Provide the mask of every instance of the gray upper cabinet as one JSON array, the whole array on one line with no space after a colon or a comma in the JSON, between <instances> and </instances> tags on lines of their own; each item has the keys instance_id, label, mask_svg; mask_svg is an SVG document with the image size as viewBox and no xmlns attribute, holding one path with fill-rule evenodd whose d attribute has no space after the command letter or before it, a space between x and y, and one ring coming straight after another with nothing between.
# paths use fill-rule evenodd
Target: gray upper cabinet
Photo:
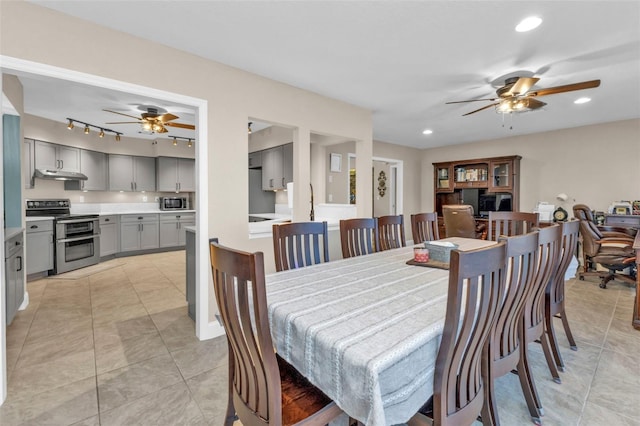
<instances>
[{"instance_id":1,"label":"gray upper cabinet","mask_svg":"<svg viewBox=\"0 0 640 426\"><path fill-rule=\"evenodd\" d=\"M249 167L250 169L257 168L261 168L262 166L262 157L261 159L262 152L260 151L254 151L256 152L249 153Z\"/></svg>"},{"instance_id":2,"label":"gray upper cabinet","mask_svg":"<svg viewBox=\"0 0 640 426\"><path fill-rule=\"evenodd\" d=\"M262 151L262 190L277 190L286 188L286 183L292 181L293 169L293 143L278 146L268 149Z\"/></svg>"},{"instance_id":3,"label":"gray upper cabinet","mask_svg":"<svg viewBox=\"0 0 640 426\"><path fill-rule=\"evenodd\" d=\"M195 192L195 160L186 158L157 157L157 191L162 192Z\"/></svg>"},{"instance_id":4,"label":"gray upper cabinet","mask_svg":"<svg viewBox=\"0 0 640 426\"><path fill-rule=\"evenodd\" d=\"M114 154L110 154L108 163L109 177L109 190L116 191L156 191L156 169L155 158Z\"/></svg>"},{"instance_id":5,"label":"gray upper cabinet","mask_svg":"<svg viewBox=\"0 0 640 426\"><path fill-rule=\"evenodd\" d=\"M87 176L87 181L65 181L65 190L101 191L106 191L108 188L107 176L108 168L107 154L100 152L80 149L80 171Z\"/></svg>"},{"instance_id":6,"label":"gray upper cabinet","mask_svg":"<svg viewBox=\"0 0 640 426\"><path fill-rule=\"evenodd\" d=\"M80 172L80 149L78 148L39 141L35 141L35 169L62 170L72 172Z\"/></svg>"},{"instance_id":7,"label":"gray upper cabinet","mask_svg":"<svg viewBox=\"0 0 640 426\"><path fill-rule=\"evenodd\" d=\"M107 181L108 166L107 155L104 153L86 150L81 150L80 157L81 163L81 172L89 178L85 181L81 181L82 190L87 190L106 191L108 186Z\"/></svg>"}]
</instances>

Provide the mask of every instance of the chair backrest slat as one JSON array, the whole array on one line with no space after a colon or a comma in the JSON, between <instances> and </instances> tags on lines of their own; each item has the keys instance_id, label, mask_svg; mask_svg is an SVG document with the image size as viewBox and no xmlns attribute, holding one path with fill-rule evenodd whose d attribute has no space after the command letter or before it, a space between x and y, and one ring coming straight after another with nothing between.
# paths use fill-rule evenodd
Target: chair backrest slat
<instances>
[{"instance_id":1,"label":"chair backrest slat","mask_svg":"<svg viewBox=\"0 0 640 426\"><path fill-rule=\"evenodd\" d=\"M351 219L340 220L340 229L341 245L343 258L347 258L357 256L373 253L379 251L379 239L377 222L377 218L355 218Z\"/></svg>"},{"instance_id":2,"label":"chair backrest slat","mask_svg":"<svg viewBox=\"0 0 640 426\"><path fill-rule=\"evenodd\" d=\"M516 212L495 212L491 211L489 214L489 221L488 234L487 238L496 241L498 240L500 236L509 236L522 235L531 232L532 229L538 227L539 224L538 213Z\"/></svg>"},{"instance_id":3,"label":"chair backrest slat","mask_svg":"<svg viewBox=\"0 0 640 426\"><path fill-rule=\"evenodd\" d=\"M526 299L523 314L525 337L529 336L529 330L534 339L538 339L541 331L536 329L543 326L544 318L544 296L546 287L556 270L558 262L558 256L562 234L562 230L560 226L556 224L554 225L541 228L538 232L538 265L536 274L530 294ZM529 342L533 340L526 339Z\"/></svg>"},{"instance_id":4,"label":"chair backrest slat","mask_svg":"<svg viewBox=\"0 0 640 426\"><path fill-rule=\"evenodd\" d=\"M210 243L210 256L215 296L226 333L229 346L229 361L233 368L233 398L237 412L248 413L253 416L262 423L271 424L281 424L282 420L280 375L271 337L268 319L265 287L263 254L259 252L255 253L248 253L224 247L216 243Z\"/></svg>"},{"instance_id":5,"label":"chair backrest slat","mask_svg":"<svg viewBox=\"0 0 640 426\"><path fill-rule=\"evenodd\" d=\"M483 348L490 331L496 320L498 309L503 299L505 290L506 246L503 242L483 249L466 252L454 250L451 254L447 307L443 334L436 361L434 384L434 423L444 425L471 424L481 412L483 401L483 383L481 375L481 363Z\"/></svg>"},{"instance_id":6,"label":"chair backrest slat","mask_svg":"<svg viewBox=\"0 0 640 426\"><path fill-rule=\"evenodd\" d=\"M289 270L329 261L328 236L328 231L327 222L294 222L292 223L274 224L272 228L273 234L274 255L277 271Z\"/></svg>"},{"instance_id":7,"label":"chair backrest slat","mask_svg":"<svg viewBox=\"0 0 640 426\"><path fill-rule=\"evenodd\" d=\"M438 217L437 212L430 212L426 213L412 214L411 216L412 236L414 244L419 244L428 241L432 241L440 239L438 225Z\"/></svg>"},{"instance_id":8,"label":"chair backrest slat","mask_svg":"<svg viewBox=\"0 0 640 426\"><path fill-rule=\"evenodd\" d=\"M406 247L403 215L388 215L386 216L382 216L377 218L379 238L379 251L387 250L395 248Z\"/></svg>"},{"instance_id":9,"label":"chair backrest slat","mask_svg":"<svg viewBox=\"0 0 640 426\"><path fill-rule=\"evenodd\" d=\"M562 234L557 267L553 276L548 285L546 291L550 296L550 300L552 304L562 303L564 299L564 293L565 275L569 265L576 251L578 239L580 220L571 220L562 223Z\"/></svg>"}]
</instances>

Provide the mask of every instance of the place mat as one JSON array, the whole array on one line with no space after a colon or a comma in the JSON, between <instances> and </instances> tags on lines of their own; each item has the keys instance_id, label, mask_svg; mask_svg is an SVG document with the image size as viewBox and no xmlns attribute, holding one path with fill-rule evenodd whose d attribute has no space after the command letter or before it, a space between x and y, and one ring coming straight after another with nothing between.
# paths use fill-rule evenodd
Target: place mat
<instances>
[{"instance_id":1,"label":"place mat","mask_svg":"<svg viewBox=\"0 0 640 426\"><path fill-rule=\"evenodd\" d=\"M416 262L416 261L412 259L408 261L407 260L406 264L414 266L418 266L435 268L449 270L449 263L445 262L441 262L430 259L428 262L424 263L420 262Z\"/></svg>"}]
</instances>

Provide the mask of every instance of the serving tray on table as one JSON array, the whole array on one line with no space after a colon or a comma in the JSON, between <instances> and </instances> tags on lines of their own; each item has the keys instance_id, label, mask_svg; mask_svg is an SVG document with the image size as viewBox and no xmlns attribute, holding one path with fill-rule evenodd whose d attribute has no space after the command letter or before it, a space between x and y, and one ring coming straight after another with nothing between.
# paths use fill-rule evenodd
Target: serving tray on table
<instances>
[{"instance_id":1,"label":"serving tray on table","mask_svg":"<svg viewBox=\"0 0 640 426\"><path fill-rule=\"evenodd\" d=\"M448 262L442 262L431 259L427 262L416 262L416 261L412 259L408 261L407 260L406 264L416 266L428 267L442 269L449 270L449 266L450 267Z\"/></svg>"}]
</instances>

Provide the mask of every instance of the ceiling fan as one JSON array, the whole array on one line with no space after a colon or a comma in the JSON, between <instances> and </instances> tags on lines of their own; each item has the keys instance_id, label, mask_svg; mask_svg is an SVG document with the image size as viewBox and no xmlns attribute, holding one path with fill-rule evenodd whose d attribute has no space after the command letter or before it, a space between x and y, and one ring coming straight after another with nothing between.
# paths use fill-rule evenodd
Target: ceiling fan
<instances>
[{"instance_id":1,"label":"ceiling fan","mask_svg":"<svg viewBox=\"0 0 640 426\"><path fill-rule=\"evenodd\" d=\"M195 130L195 126L190 124L178 123L172 121L179 118L179 117L170 113L160 113L159 108L153 107L145 107L146 111L138 117L115 111L104 109L104 111L129 117L138 120L134 122L130 121L126 122L111 122L105 124L141 124L143 131L159 133L167 133L168 131L165 126Z\"/></svg>"},{"instance_id":2,"label":"ceiling fan","mask_svg":"<svg viewBox=\"0 0 640 426\"><path fill-rule=\"evenodd\" d=\"M446 104L451 104L484 101L489 101L493 103L462 115L466 116L495 106L497 112L503 113L531 111L542 107L547 104L534 98L537 97L598 87L600 84L600 80L594 80L536 90L530 90L539 80L539 78L531 77L513 77L505 79L505 85L496 90L497 97L493 98L477 99L447 102Z\"/></svg>"}]
</instances>

